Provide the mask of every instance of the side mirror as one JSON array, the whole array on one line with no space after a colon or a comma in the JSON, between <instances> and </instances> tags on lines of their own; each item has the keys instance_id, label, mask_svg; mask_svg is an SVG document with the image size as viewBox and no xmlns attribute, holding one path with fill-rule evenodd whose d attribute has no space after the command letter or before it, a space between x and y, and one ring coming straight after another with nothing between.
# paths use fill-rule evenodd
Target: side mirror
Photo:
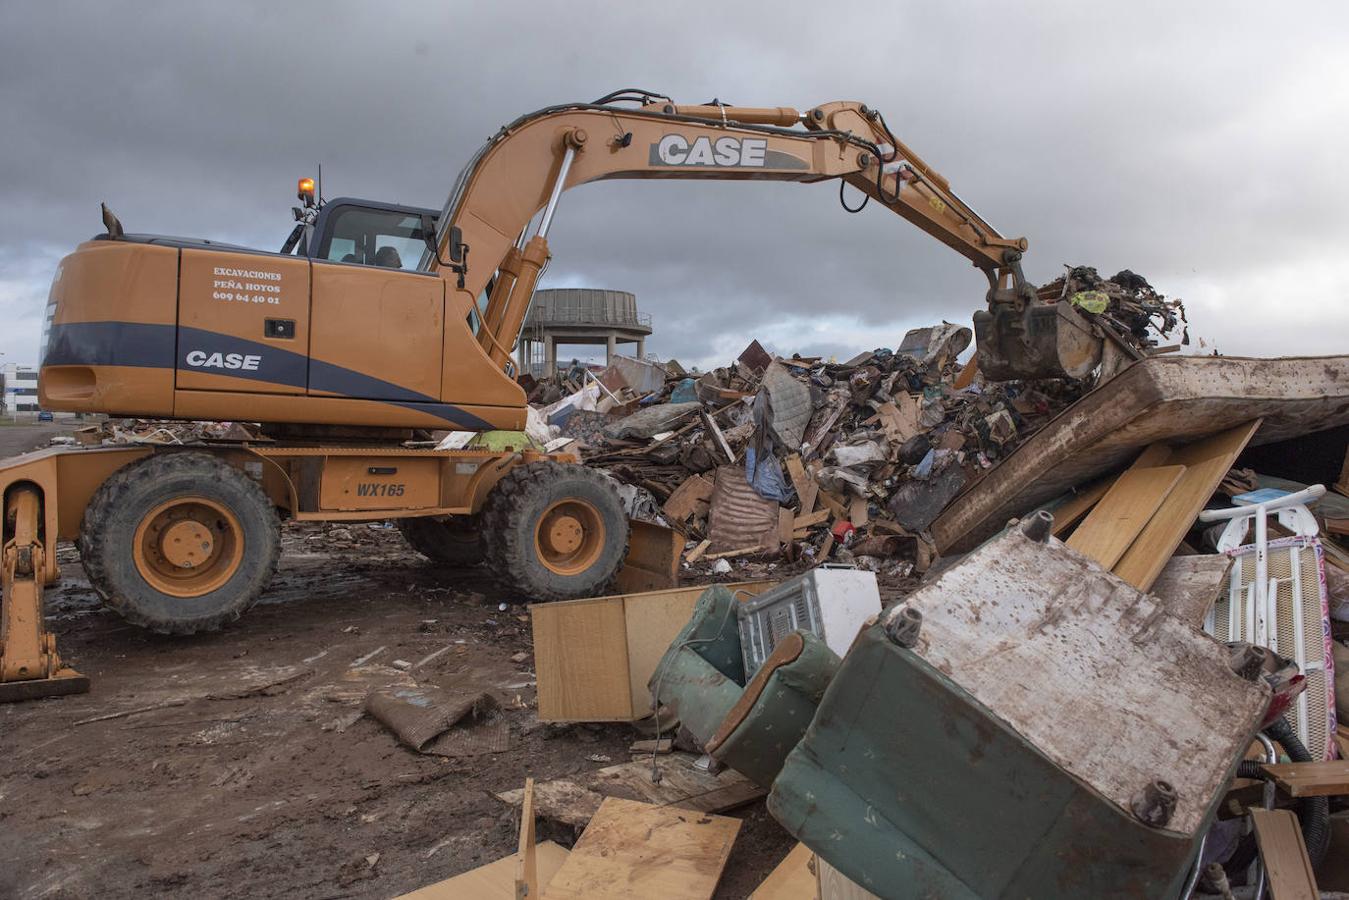
<instances>
[{"instance_id":1,"label":"side mirror","mask_svg":"<svg viewBox=\"0 0 1349 900\"><path fill-rule=\"evenodd\" d=\"M432 216L423 214L421 218L421 230L426 245L432 256L439 260L439 251L436 224ZM464 262L465 246L462 241L462 234L458 226L451 226L449 233L449 260L454 263L460 263Z\"/></svg>"},{"instance_id":2,"label":"side mirror","mask_svg":"<svg viewBox=\"0 0 1349 900\"><path fill-rule=\"evenodd\" d=\"M462 234L459 226L451 226L449 234L449 255L452 262L459 263L464 262L465 250L465 246L462 241Z\"/></svg>"}]
</instances>

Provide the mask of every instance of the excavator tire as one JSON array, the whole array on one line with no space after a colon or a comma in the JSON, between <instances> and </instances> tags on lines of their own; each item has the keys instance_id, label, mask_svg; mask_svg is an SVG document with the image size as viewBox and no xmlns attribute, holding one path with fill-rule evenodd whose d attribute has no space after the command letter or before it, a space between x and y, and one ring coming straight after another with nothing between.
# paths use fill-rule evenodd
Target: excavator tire
<instances>
[{"instance_id":1,"label":"excavator tire","mask_svg":"<svg viewBox=\"0 0 1349 900\"><path fill-rule=\"evenodd\" d=\"M165 634L187 634L215 630L239 617L254 604L274 576L280 552L279 521L274 506L259 485L244 472L207 453L169 451L148 456L117 471L99 487L85 511L77 544L88 579L105 603L131 623Z\"/></svg>"},{"instance_id":2,"label":"excavator tire","mask_svg":"<svg viewBox=\"0 0 1349 900\"><path fill-rule=\"evenodd\" d=\"M629 524L617 491L599 472L579 465L542 461L517 467L500 480L487 497L480 515L487 563L498 578L528 601L539 602L590 596L601 593L614 576L627 552Z\"/></svg>"},{"instance_id":3,"label":"excavator tire","mask_svg":"<svg viewBox=\"0 0 1349 900\"><path fill-rule=\"evenodd\" d=\"M443 519L430 516L398 519L395 523L407 542L413 549L433 562L450 567L467 567L479 565L485 559L480 540L480 524L476 517L452 517Z\"/></svg>"}]
</instances>

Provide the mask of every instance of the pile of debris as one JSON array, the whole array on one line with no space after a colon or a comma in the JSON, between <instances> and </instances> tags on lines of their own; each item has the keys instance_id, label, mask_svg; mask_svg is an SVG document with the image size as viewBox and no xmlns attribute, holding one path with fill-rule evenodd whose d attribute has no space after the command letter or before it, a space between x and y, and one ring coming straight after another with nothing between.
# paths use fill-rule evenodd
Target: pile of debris
<instances>
[{"instance_id":1,"label":"pile of debris","mask_svg":"<svg viewBox=\"0 0 1349 900\"><path fill-rule=\"evenodd\" d=\"M773 358L755 340L731 365L698 375L627 358L564 397L551 382L535 387L535 397L554 400L539 411L561 437L573 439L587 464L606 470L625 486L633 516L657 520L681 532L691 542L688 562L783 551L789 560L855 559L864 567L899 575L924 567L932 552L921 536L938 513L970 482L1091 387L1085 381L984 382L971 364L957 361L973 339L969 328L945 323L909 332L897 350L877 349L844 362L805 357Z\"/></svg>"}]
</instances>

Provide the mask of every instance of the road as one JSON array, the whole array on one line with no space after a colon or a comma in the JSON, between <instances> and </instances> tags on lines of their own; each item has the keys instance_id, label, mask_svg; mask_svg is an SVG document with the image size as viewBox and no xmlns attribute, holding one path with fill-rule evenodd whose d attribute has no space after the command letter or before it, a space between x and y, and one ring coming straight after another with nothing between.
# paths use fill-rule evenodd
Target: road
<instances>
[{"instance_id":1,"label":"road","mask_svg":"<svg viewBox=\"0 0 1349 900\"><path fill-rule=\"evenodd\" d=\"M0 419L0 460L32 450L47 446L51 437L61 434L67 434L84 424L71 421L61 421L46 423L25 423L13 424L8 420Z\"/></svg>"}]
</instances>

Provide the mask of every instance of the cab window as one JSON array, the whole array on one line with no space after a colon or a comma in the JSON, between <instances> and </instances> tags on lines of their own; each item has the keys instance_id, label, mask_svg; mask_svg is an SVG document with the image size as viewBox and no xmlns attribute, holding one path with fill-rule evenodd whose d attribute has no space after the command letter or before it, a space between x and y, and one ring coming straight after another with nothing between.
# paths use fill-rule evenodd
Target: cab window
<instances>
[{"instance_id":1,"label":"cab window","mask_svg":"<svg viewBox=\"0 0 1349 900\"><path fill-rule=\"evenodd\" d=\"M419 216L392 211L352 206L336 211L318 254L320 259L416 271L425 246Z\"/></svg>"}]
</instances>

